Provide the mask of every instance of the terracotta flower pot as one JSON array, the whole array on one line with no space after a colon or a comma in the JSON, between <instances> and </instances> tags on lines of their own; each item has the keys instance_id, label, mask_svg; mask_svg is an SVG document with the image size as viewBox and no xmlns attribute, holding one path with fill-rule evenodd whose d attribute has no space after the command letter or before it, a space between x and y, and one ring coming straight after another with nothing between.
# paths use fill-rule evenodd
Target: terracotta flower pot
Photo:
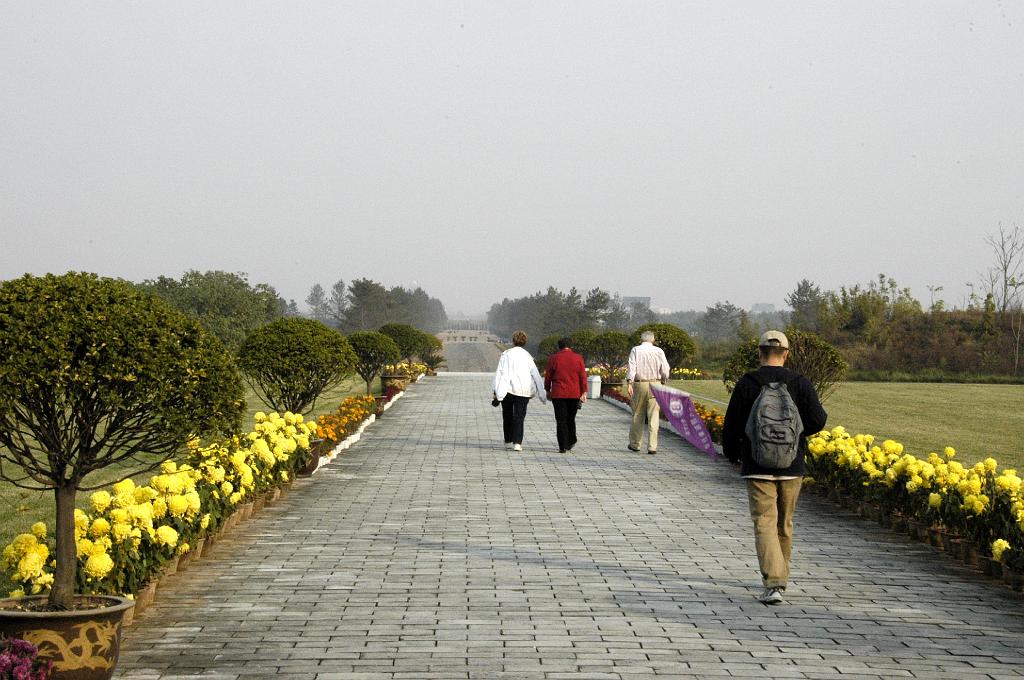
<instances>
[{"instance_id":1,"label":"terracotta flower pot","mask_svg":"<svg viewBox=\"0 0 1024 680\"><path fill-rule=\"evenodd\" d=\"M980 568L980 563L978 554L976 548L971 544L965 541L962 545L962 559L965 565L974 568Z\"/></svg>"},{"instance_id":2,"label":"terracotta flower pot","mask_svg":"<svg viewBox=\"0 0 1024 680\"><path fill-rule=\"evenodd\" d=\"M313 474L317 468L321 457L330 451L332 447L332 443L324 439L318 439L311 442L309 453L309 460L306 465L301 468L296 470L296 474L300 476L309 476Z\"/></svg>"},{"instance_id":3,"label":"terracotta flower pot","mask_svg":"<svg viewBox=\"0 0 1024 680\"><path fill-rule=\"evenodd\" d=\"M22 638L36 646L40 655L53 661L54 668L50 678L54 680L107 680L112 677L119 655L124 613L136 606L133 600L110 596L92 596L76 595L74 599L74 609L56 612L23 610L17 607L31 607L45 602L47 596L39 596L0 600L0 635Z\"/></svg>"},{"instance_id":4,"label":"terracotta flower pot","mask_svg":"<svg viewBox=\"0 0 1024 680\"><path fill-rule=\"evenodd\" d=\"M1003 580L1006 585L1016 592L1020 592L1024 591L1024 574L1018 572L1007 565L1003 563L1002 567L1003 571Z\"/></svg>"},{"instance_id":5,"label":"terracotta flower pot","mask_svg":"<svg viewBox=\"0 0 1024 680\"><path fill-rule=\"evenodd\" d=\"M158 582L154 580L148 582L138 590L135 596L136 607L135 608L136 613L140 613L152 605L155 599Z\"/></svg>"}]
</instances>

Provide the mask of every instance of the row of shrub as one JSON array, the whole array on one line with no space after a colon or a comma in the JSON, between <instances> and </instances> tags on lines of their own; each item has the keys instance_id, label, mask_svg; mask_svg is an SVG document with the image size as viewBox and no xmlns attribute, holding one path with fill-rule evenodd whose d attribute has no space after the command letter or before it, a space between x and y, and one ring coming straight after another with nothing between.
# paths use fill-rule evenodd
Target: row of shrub
<instances>
[{"instance_id":1,"label":"row of shrub","mask_svg":"<svg viewBox=\"0 0 1024 680\"><path fill-rule=\"evenodd\" d=\"M252 431L205 445L194 439L181 457L163 462L160 472L141 485L129 478L90 495L90 511L75 510L75 537L78 558L76 590L83 593L134 596L148 581L158 578L169 562L191 551L199 541L216 533L240 506L290 481L309 463L311 447L320 441L327 448L349 437L376 409L374 397L350 397L344 400L336 410L313 423L296 414L257 413ZM0 565L18 587L11 597L46 592L54 581L50 533L45 523L35 522L30 533L18 535L1 553Z\"/></svg>"},{"instance_id":2,"label":"row of shrub","mask_svg":"<svg viewBox=\"0 0 1024 680\"><path fill-rule=\"evenodd\" d=\"M964 540L980 554L993 557L1019 572L1024 571L1024 490L1016 469L1000 468L997 461L991 457L970 467L965 466L955 459L956 452L949 446L941 454L933 452L922 458L907 453L899 442L886 439L879 447L870 434L850 434L841 426L810 437L808 467L812 481L837 496L856 499L874 505L883 514L941 529Z\"/></svg>"}]
</instances>

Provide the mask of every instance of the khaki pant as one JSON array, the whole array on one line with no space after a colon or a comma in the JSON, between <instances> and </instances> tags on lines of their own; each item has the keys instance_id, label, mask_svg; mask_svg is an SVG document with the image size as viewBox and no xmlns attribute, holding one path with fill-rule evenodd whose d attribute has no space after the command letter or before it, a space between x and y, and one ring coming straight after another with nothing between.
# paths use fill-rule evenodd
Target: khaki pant
<instances>
[{"instance_id":1,"label":"khaki pant","mask_svg":"<svg viewBox=\"0 0 1024 680\"><path fill-rule=\"evenodd\" d=\"M792 550L793 518L802 483L802 478L787 480L769 480L747 479L747 485L750 514L754 524L756 552L765 587L771 588L776 587L785 588L789 578L789 564Z\"/></svg>"},{"instance_id":2,"label":"khaki pant","mask_svg":"<svg viewBox=\"0 0 1024 680\"><path fill-rule=\"evenodd\" d=\"M648 424L648 450L653 451L657 450L660 410L657 401L651 392L651 382L634 382L633 387L633 393L631 399L631 405L633 413L629 436L629 445L634 448L640 448L642 440L645 418Z\"/></svg>"}]
</instances>

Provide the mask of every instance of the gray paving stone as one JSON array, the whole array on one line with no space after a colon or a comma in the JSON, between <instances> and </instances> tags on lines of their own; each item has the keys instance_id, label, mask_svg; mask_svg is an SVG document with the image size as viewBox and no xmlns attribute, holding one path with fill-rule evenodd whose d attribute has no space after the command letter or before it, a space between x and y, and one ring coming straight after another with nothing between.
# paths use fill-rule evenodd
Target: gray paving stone
<instances>
[{"instance_id":1,"label":"gray paving stone","mask_svg":"<svg viewBox=\"0 0 1024 680\"><path fill-rule=\"evenodd\" d=\"M731 467L712 461L672 435L663 435L657 456L639 456L625 450L628 415L606 403L588 403L579 415L580 443L571 455L557 454L551 408L530 403L523 453L503 450L499 412L489 406L488 375L445 374L416 385L355 446L217 546L215 558L201 561L160 589L157 604L126 631L118 678L165 680L184 678L327 680L418 678L900 678L1024 678L1024 618L1020 599L925 547L883 530L807 493L800 499L792 578L785 605L769 608L757 603L758 577L743 487Z\"/></svg>"}]
</instances>

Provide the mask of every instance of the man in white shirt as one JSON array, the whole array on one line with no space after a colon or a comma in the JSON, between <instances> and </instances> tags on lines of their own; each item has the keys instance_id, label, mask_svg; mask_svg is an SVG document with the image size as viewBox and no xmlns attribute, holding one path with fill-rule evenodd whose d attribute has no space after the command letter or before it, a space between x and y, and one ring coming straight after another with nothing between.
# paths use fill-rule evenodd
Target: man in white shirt
<instances>
[{"instance_id":1,"label":"man in white shirt","mask_svg":"<svg viewBox=\"0 0 1024 680\"><path fill-rule=\"evenodd\" d=\"M521 452L524 432L524 422L528 403L532 396L538 395L542 403L547 403L543 382L532 356L524 347L527 341L527 335L522 331L516 331L512 338L514 346L501 354L493 382L494 398L502 403L503 433L506 447Z\"/></svg>"},{"instance_id":2,"label":"man in white shirt","mask_svg":"<svg viewBox=\"0 0 1024 680\"><path fill-rule=\"evenodd\" d=\"M667 383L670 375L670 369L664 350L654 345L655 335L650 331L646 331L641 334L641 344L632 348L628 357L627 384L627 391L630 397L633 414L629 435L629 449L638 452L641 445L645 419L648 425L648 454L655 454L657 450L660 411L657 401L651 393L650 386L653 382Z\"/></svg>"}]
</instances>

